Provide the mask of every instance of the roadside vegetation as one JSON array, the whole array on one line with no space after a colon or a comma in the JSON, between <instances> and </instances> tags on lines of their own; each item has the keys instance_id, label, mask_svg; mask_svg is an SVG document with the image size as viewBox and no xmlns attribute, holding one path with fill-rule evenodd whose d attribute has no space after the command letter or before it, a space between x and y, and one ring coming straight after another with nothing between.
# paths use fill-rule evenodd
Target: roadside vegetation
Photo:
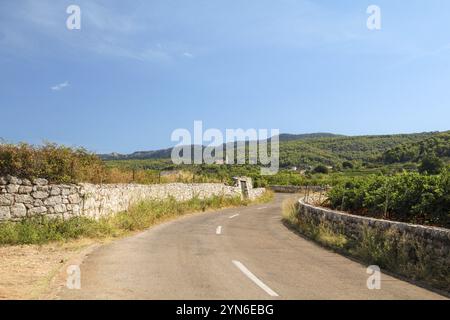
<instances>
[{"instance_id":1,"label":"roadside vegetation","mask_svg":"<svg viewBox=\"0 0 450 320\"><path fill-rule=\"evenodd\" d=\"M406 277L413 280L421 281L435 288L450 292L450 269L445 261L435 259L426 248L426 241L420 242L415 239L391 229L385 230L374 229L367 226L362 230L362 235L360 239L349 238L339 227L328 222L318 222L304 217L298 210L298 199L288 199L283 204L283 220L286 225L323 246L339 253L352 257L369 265L377 265L381 268Z\"/></svg>"},{"instance_id":2,"label":"roadside vegetation","mask_svg":"<svg viewBox=\"0 0 450 320\"><path fill-rule=\"evenodd\" d=\"M68 220L59 219L49 219L44 217L36 219L27 219L20 222L6 222L0 224L0 245L42 244L57 241L64 241L85 238L98 239L123 236L133 232L142 230L166 220L172 219L190 213L206 211L229 207L245 206L252 203L267 202L271 200L274 195L270 192L266 192L263 196L253 202L236 197L234 198L217 196L206 199L194 198L188 201L180 202L172 198L161 201L145 201L133 206L129 210L97 220L85 217L75 217Z\"/></svg>"},{"instance_id":3,"label":"roadside vegetation","mask_svg":"<svg viewBox=\"0 0 450 320\"><path fill-rule=\"evenodd\" d=\"M355 178L336 184L328 193L328 203L331 208L350 212L355 214L411 223L444 227L450 229L450 171L446 168L436 175L427 175L414 172L406 172L391 176L369 176L362 178Z\"/></svg>"},{"instance_id":4,"label":"roadside vegetation","mask_svg":"<svg viewBox=\"0 0 450 320\"><path fill-rule=\"evenodd\" d=\"M52 182L58 182L65 183L83 181L87 181L100 183L105 173L103 162L95 155L82 148L71 148L54 144L48 143L41 146L35 146L27 144L19 144L17 145L4 143L0 145L0 176L10 175L22 178L45 178Z\"/></svg>"},{"instance_id":5,"label":"roadside vegetation","mask_svg":"<svg viewBox=\"0 0 450 320\"><path fill-rule=\"evenodd\" d=\"M248 176L253 179L255 187L264 187L270 185L335 185L349 178L373 175L393 175L404 171L432 174L437 174L450 163L450 131L442 132L396 135L350 137L327 134L297 135L280 135L280 171L274 176L260 176L260 165L231 165L225 164L175 165L170 160L171 149L148 152L139 152L127 156L119 155L96 155L82 148L71 148L49 143L40 146L0 143L0 176L7 174L29 179L37 177L44 178L56 183L80 182L103 183L132 183L149 184L179 182L189 183L220 182L232 185L234 176Z\"/></svg>"}]
</instances>

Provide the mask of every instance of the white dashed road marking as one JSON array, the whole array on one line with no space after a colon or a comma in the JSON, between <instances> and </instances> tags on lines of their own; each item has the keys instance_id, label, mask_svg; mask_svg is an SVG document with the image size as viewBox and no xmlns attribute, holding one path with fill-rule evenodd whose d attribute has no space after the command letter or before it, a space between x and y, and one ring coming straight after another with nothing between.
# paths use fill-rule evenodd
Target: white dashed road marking
<instances>
[{"instance_id":1,"label":"white dashed road marking","mask_svg":"<svg viewBox=\"0 0 450 320\"><path fill-rule=\"evenodd\" d=\"M240 262L233 259L232 263L251 280L268 294L273 297L275 297L280 296L270 288L259 279L250 271Z\"/></svg>"}]
</instances>

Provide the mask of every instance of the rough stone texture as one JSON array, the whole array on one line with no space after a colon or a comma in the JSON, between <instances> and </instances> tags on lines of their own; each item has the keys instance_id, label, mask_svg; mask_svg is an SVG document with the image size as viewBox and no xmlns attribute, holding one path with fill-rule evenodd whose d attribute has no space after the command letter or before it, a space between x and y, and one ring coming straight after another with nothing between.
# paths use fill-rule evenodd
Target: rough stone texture
<instances>
[{"instance_id":1,"label":"rough stone texture","mask_svg":"<svg viewBox=\"0 0 450 320\"><path fill-rule=\"evenodd\" d=\"M55 196L55 195L59 195L61 194L61 190L60 188L56 186L52 186L51 188L50 195Z\"/></svg>"},{"instance_id":2,"label":"rough stone texture","mask_svg":"<svg viewBox=\"0 0 450 320\"><path fill-rule=\"evenodd\" d=\"M280 193L299 193L303 191L308 191L318 192L323 191L328 189L327 187L315 186L303 186L283 185L284 186L278 185L273 185L268 188L275 192Z\"/></svg>"},{"instance_id":3,"label":"rough stone texture","mask_svg":"<svg viewBox=\"0 0 450 320\"><path fill-rule=\"evenodd\" d=\"M7 192L10 193L16 193L20 190L19 189L20 186L16 184L8 184L6 188Z\"/></svg>"},{"instance_id":4,"label":"rough stone texture","mask_svg":"<svg viewBox=\"0 0 450 320\"><path fill-rule=\"evenodd\" d=\"M15 177L11 176L7 176L6 179L10 184L14 185L18 185L22 184L22 180L19 179Z\"/></svg>"},{"instance_id":5,"label":"rough stone texture","mask_svg":"<svg viewBox=\"0 0 450 320\"><path fill-rule=\"evenodd\" d=\"M48 197L50 195L46 192L42 191L36 191L30 194L34 197L32 198L39 199L44 199Z\"/></svg>"},{"instance_id":6,"label":"rough stone texture","mask_svg":"<svg viewBox=\"0 0 450 320\"><path fill-rule=\"evenodd\" d=\"M230 197L239 196L254 199L264 194L265 188L252 189L251 179L243 177L237 178L235 187L217 183L193 184L174 183L170 184L148 185L126 184L96 185L91 184L49 185L46 179L34 179L32 183L28 180L9 176L0 178L0 221L19 221L25 218L44 215L50 218L62 218L66 219L76 216L84 216L96 218L127 210L129 206L143 200L161 200L172 197L179 201L185 201L197 197L204 199L214 196L226 196Z\"/></svg>"},{"instance_id":7,"label":"rough stone texture","mask_svg":"<svg viewBox=\"0 0 450 320\"><path fill-rule=\"evenodd\" d=\"M31 216L41 215L46 213L47 212L47 208L43 206L39 206L41 207L34 207L30 209L29 208L28 214Z\"/></svg>"},{"instance_id":8,"label":"rough stone texture","mask_svg":"<svg viewBox=\"0 0 450 320\"><path fill-rule=\"evenodd\" d=\"M17 203L21 203L25 204L30 203L30 204L34 202L34 198L31 196L27 194L17 194L19 195L15 195L15 202Z\"/></svg>"},{"instance_id":9,"label":"rough stone texture","mask_svg":"<svg viewBox=\"0 0 450 320\"><path fill-rule=\"evenodd\" d=\"M9 220L11 218L10 213L10 207L8 206L0 206L0 221L5 220Z\"/></svg>"},{"instance_id":10,"label":"rough stone texture","mask_svg":"<svg viewBox=\"0 0 450 320\"><path fill-rule=\"evenodd\" d=\"M14 196L10 194L0 194L0 206L7 206L12 205L14 200Z\"/></svg>"},{"instance_id":11,"label":"rough stone texture","mask_svg":"<svg viewBox=\"0 0 450 320\"><path fill-rule=\"evenodd\" d=\"M14 218L22 218L26 216L27 210L26 206L24 204L20 203L17 203L12 206L11 207L11 217Z\"/></svg>"},{"instance_id":12,"label":"rough stone texture","mask_svg":"<svg viewBox=\"0 0 450 320\"><path fill-rule=\"evenodd\" d=\"M39 179L35 179L33 180L33 184L34 184L38 186L44 186L48 185L48 181L45 179L41 179L37 178Z\"/></svg>"},{"instance_id":13,"label":"rough stone texture","mask_svg":"<svg viewBox=\"0 0 450 320\"><path fill-rule=\"evenodd\" d=\"M298 207L298 215L300 220L318 225L324 223L337 233L343 234L349 239L359 242L363 238L363 234L369 230L384 232L388 234L396 234L400 237L407 240L406 244L412 245L416 244L423 248L426 248L426 254L433 260L439 263L450 265L450 229L440 228L378 219L354 215L346 213L313 206L314 205L307 204L300 200Z\"/></svg>"},{"instance_id":14,"label":"rough stone texture","mask_svg":"<svg viewBox=\"0 0 450 320\"><path fill-rule=\"evenodd\" d=\"M25 186L20 186L18 192L21 194L27 194L31 193L33 189L32 186L27 186L23 185Z\"/></svg>"}]
</instances>

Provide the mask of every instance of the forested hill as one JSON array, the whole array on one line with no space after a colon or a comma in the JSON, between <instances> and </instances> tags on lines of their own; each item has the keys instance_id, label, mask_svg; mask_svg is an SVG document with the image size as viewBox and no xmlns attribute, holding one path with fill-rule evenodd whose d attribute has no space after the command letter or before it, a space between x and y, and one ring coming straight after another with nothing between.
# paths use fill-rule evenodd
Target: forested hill
<instances>
[{"instance_id":1,"label":"forested hill","mask_svg":"<svg viewBox=\"0 0 450 320\"><path fill-rule=\"evenodd\" d=\"M344 161L356 161L370 163L380 162L384 153L400 145L407 144L413 144L421 142L428 138L438 135L440 133L418 133L416 134L382 135L372 136L342 136L304 140L297 140L280 143L280 164L283 166L297 166L323 164L333 166L339 165Z\"/></svg>"},{"instance_id":2,"label":"forested hill","mask_svg":"<svg viewBox=\"0 0 450 320\"><path fill-rule=\"evenodd\" d=\"M384 152L382 158L384 163L389 164L394 163L417 162L421 161L424 157L432 155L447 161L450 159L450 131L434 134L418 142L403 143L395 147Z\"/></svg>"},{"instance_id":3,"label":"forested hill","mask_svg":"<svg viewBox=\"0 0 450 320\"><path fill-rule=\"evenodd\" d=\"M380 163L414 162L420 160L422 154L432 153L440 157L449 157L450 143L449 139L450 131L445 132L435 132L408 134L368 136L346 136L323 133L294 135L290 134L280 134L280 165L283 167L296 166L301 168L318 165L340 166L343 162ZM128 155L113 154L100 156L105 160L159 159L170 159L171 149L164 150L138 152Z\"/></svg>"},{"instance_id":4,"label":"forested hill","mask_svg":"<svg viewBox=\"0 0 450 320\"><path fill-rule=\"evenodd\" d=\"M172 148L167 148L169 149L164 149L148 151L139 151L129 154L109 153L111 154L100 154L99 156L104 160L132 160L155 159L169 159L171 156ZM337 135L330 133L312 133L308 134L279 134L279 142L284 142L296 140L309 140L318 138L331 137L338 137L343 135Z\"/></svg>"}]
</instances>

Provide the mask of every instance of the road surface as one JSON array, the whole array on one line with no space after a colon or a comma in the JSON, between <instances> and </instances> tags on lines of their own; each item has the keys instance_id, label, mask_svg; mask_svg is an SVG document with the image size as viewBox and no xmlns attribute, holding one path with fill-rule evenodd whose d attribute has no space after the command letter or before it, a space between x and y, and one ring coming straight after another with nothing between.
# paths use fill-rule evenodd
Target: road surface
<instances>
[{"instance_id":1,"label":"road surface","mask_svg":"<svg viewBox=\"0 0 450 320\"><path fill-rule=\"evenodd\" d=\"M90 254L81 265L81 290L62 289L59 293L59 299L443 299L440 295L384 274L381 278L381 290L368 290L366 283L369 275L363 265L327 250L299 236L288 229L281 223L281 202L288 195L276 195L274 202L249 207L228 209L189 216L157 226L135 236L104 245Z\"/></svg>"}]
</instances>

